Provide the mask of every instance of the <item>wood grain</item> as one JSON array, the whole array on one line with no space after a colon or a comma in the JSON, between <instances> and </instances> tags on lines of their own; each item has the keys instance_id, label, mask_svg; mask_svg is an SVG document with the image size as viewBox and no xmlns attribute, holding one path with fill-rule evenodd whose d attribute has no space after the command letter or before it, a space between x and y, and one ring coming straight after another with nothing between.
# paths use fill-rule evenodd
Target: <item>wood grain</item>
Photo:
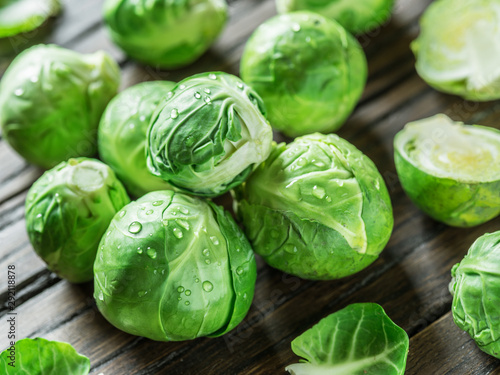
<instances>
[{"instance_id":1,"label":"wood grain","mask_svg":"<svg viewBox=\"0 0 500 375\"><path fill-rule=\"evenodd\" d=\"M351 303L372 301L381 304L392 319L411 336L407 374L438 375L500 374L500 361L481 352L469 336L454 325L450 312L451 296L448 291L451 267L461 259L477 236L500 229L500 218L471 229L452 228L429 219L414 206L401 189L393 163L393 137L407 122L442 112L455 119L500 128L500 103L473 103L434 91L417 76L414 69L414 59L409 47L418 32L418 18L432 0L402 0L397 2L393 17L386 26L359 38L368 58L369 76L366 88L358 107L338 134L351 142L372 158L386 181L394 208L395 225L391 239L378 260L360 273L340 280L317 282L302 280L270 268L258 256L258 276L254 300L247 316L237 328L220 338L204 338L186 342L161 343L123 333L112 326L99 314L94 304L92 283L72 285L50 273L29 244L24 224L24 202L27 190L43 171L28 164L0 138L0 271L12 264L16 265L18 329L20 337L42 337L70 342L79 352L90 357L93 374L117 375L128 374L284 374L285 365L299 361L290 348L291 340L321 319ZM87 54L102 49L110 53L122 67L122 89L142 81L162 79L177 81L199 72L217 70L238 74L240 57L247 39L259 24L277 13L272 0L230 0L230 22L213 47L193 65L172 72L141 65L131 61L110 41L101 19L102 0L65 0L65 12L56 21L49 41ZM6 332L6 304L0 307L0 332ZM225 195L215 201L230 210L230 195ZM7 292L7 283L0 283L0 298L4 302ZM0 348L7 347L5 335L0 335ZM275 132L276 141L291 140Z\"/></svg>"}]
</instances>

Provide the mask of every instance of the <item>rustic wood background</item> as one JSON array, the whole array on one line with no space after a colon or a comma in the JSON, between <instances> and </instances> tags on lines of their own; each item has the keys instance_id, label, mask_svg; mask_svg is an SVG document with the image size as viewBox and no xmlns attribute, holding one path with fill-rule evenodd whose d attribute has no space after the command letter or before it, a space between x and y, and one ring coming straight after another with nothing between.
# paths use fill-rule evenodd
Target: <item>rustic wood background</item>
<instances>
[{"instance_id":1,"label":"rustic wood background","mask_svg":"<svg viewBox=\"0 0 500 375\"><path fill-rule=\"evenodd\" d=\"M477 104L437 92L425 84L415 73L413 56L408 45L418 34L418 18L431 0L402 0L397 2L391 21L382 28L359 38L369 60L369 78L364 95L356 110L338 134L353 143L373 160L386 180L394 207L395 227L390 243L375 263L360 273L342 280L318 282L302 280L269 268L258 258L258 277L254 301L248 316L236 329L223 337L185 342L161 343L123 333L107 323L95 308L92 296L92 284L72 285L50 273L31 248L25 231L24 202L28 188L43 171L26 163L10 149L4 140L0 138L0 302L0 349L7 348L6 295L8 265L15 265L17 281L17 338L40 337L68 342L91 360L93 374L115 375L136 374L285 374L284 367L299 360L290 349L290 341L327 315L355 302L376 302L382 305L390 317L408 333L411 339L406 375L454 374L500 374L500 361L481 352L467 334L455 327L450 313L451 297L448 291L451 267L461 260L474 240L482 234L500 229L500 218L471 229L452 228L434 221L423 215L404 194L394 171L392 139L405 123L441 112L462 121L500 127L500 104L495 102ZM65 10L56 21L48 41L82 52L91 52L101 49L108 51L120 64L123 74L122 88L147 80L164 79L176 81L195 73L212 70L221 70L238 75L239 60L247 38L258 25L276 13L273 0L234 0L230 2L230 22L216 44L196 63L185 69L167 72L141 66L127 59L110 41L102 24L101 14L102 0L64 0ZM231 198L224 196L216 200L229 208ZM277 140L284 140L282 136L275 134Z\"/></svg>"}]
</instances>

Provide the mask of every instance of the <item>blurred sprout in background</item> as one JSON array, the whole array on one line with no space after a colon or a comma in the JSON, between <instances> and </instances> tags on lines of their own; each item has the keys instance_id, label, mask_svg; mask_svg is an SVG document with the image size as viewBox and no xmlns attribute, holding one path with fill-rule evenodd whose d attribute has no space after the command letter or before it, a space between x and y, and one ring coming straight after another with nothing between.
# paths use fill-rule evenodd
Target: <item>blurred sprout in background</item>
<instances>
[{"instance_id":1,"label":"blurred sprout in background","mask_svg":"<svg viewBox=\"0 0 500 375\"><path fill-rule=\"evenodd\" d=\"M42 42L44 37L50 29L52 18L59 14L61 10L61 5L59 0L4 0L0 2L0 58L6 58L15 54L35 44Z\"/></svg>"},{"instance_id":2,"label":"blurred sprout in background","mask_svg":"<svg viewBox=\"0 0 500 375\"><path fill-rule=\"evenodd\" d=\"M97 129L100 118L110 99L116 94L120 80L119 65L106 53L101 51L91 54L85 55L53 45L37 45L19 54L13 61L0 81L0 123L5 140L23 157L29 162L44 168L50 168L71 157L95 155L97 149Z\"/></svg>"},{"instance_id":3,"label":"blurred sprout in background","mask_svg":"<svg viewBox=\"0 0 500 375\"><path fill-rule=\"evenodd\" d=\"M148 192L156 190L164 190L172 187L159 177L153 175L146 166L146 134L152 116L159 102L163 100L174 86L174 82L164 81L142 82L126 89L113 98L106 109L101 119L98 130L98 144L99 154L103 161L111 167L133 196L139 197Z\"/></svg>"},{"instance_id":4,"label":"blurred sprout in background","mask_svg":"<svg viewBox=\"0 0 500 375\"><path fill-rule=\"evenodd\" d=\"M333 132L341 127L356 105L364 88L367 72L367 67L364 53L356 39L336 22L314 13L302 11L273 17L260 25L249 39L243 53L240 68L241 77L247 83L261 96L267 108L269 121L274 128L291 137L316 132Z\"/></svg>"},{"instance_id":5,"label":"blurred sprout in background","mask_svg":"<svg viewBox=\"0 0 500 375\"><path fill-rule=\"evenodd\" d=\"M242 183L256 166L267 158L271 148L272 130L265 117L265 110L261 99L252 89L235 76L226 73L214 72L198 74L179 82L160 104L151 121L147 138L148 166L153 173L176 187L192 194L209 197L220 195Z\"/></svg>"},{"instance_id":6,"label":"blurred sprout in background","mask_svg":"<svg viewBox=\"0 0 500 375\"><path fill-rule=\"evenodd\" d=\"M93 266L99 242L116 212L130 201L123 186L109 167L96 159L78 158L61 163L41 176L31 187L26 198L26 225L30 241L37 254L46 262L48 268L62 278L75 283L90 281L93 277Z\"/></svg>"},{"instance_id":7,"label":"blurred sprout in background","mask_svg":"<svg viewBox=\"0 0 500 375\"><path fill-rule=\"evenodd\" d=\"M500 99L500 0L436 0L427 8L420 21L420 34L411 46L416 58L416 71L429 85L442 92L458 95L468 100L481 101Z\"/></svg>"},{"instance_id":8,"label":"blurred sprout in background","mask_svg":"<svg viewBox=\"0 0 500 375\"><path fill-rule=\"evenodd\" d=\"M363 269L376 260L388 241L393 227L392 207L384 181L371 160L348 142L335 135L312 134L295 139L292 143L275 145L269 157L236 192L238 216L242 219L246 233L255 250L270 265L285 272L307 279L336 279L353 274Z\"/></svg>"},{"instance_id":9,"label":"blurred sprout in background","mask_svg":"<svg viewBox=\"0 0 500 375\"><path fill-rule=\"evenodd\" d=\"M104 18L112 40L132 58L147 65L163 68L177 68L190 64L200 57L212 44L224 27L227 19L227 5L225 0L182 0L178 1L164 0L106 0L104 6Z\"/></svg>"},{"instance_id":10,"label":"blurred sprout in background","mask_svg":"<svg viewBox=\"0 0 500 375\"><path fill-rule=\"evenodd\" d=\"M409 123L397 134L394 140L395 164L400 183L407 194L416 205L433 218L449 225L460 227L469 227L481 224L500 214L500 131L494 128L475 125L467 125L453 121L445 115L440 114L429 118Z\"/></svg>"},{"instance_id":11,"label":"blurred sprout in background","mask_svg":"<svg viewBox=\"0 0 500 375\"><path fill-rule=\"evenodd\" d=\"M276 6L279 13L287 13L300 10L306 10L318 13L341 24L345 29L353 34L359 34L371 31L386 22L390 17L395 0L298 0L276 0Z\"/></svg>"}]
</instances>

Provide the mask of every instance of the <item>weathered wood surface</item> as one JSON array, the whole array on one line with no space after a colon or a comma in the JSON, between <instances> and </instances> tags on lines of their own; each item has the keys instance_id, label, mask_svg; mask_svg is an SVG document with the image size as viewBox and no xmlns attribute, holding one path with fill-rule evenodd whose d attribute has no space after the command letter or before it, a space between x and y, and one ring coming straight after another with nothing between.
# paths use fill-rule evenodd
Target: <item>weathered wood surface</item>
<instances>
[{"instance_id":1,"label":"weathered wood surface","mask_svg":"<svg viewBox=\"0 0 500 375\"><path fill-rule=\"evenodd\" d=\"M481 352L467 334L459 330L453 323L450 311L451 297L448 291L451 267L462 258L473 241L482 234L500 229L500 218L472 229L451 228L427 218L405 196L395 174L392 143L394 135L407 122L441 112L462 121L500 127L500 106L496 102L477 104L436 92L425 84L415 73L413 56L408 46L418 33L418 17L431 0L402 0L397 3L392 20L384 27L360 39L369 60L369 80L363 97L355 112L338 134L354 144L374 160L387 183L394 207L395 225L392 237L378 261L358 274L341 280L320 282L302 280L269 268L258 258L258 277L254 301L247 317L235 330L218 339L198 339L190 342L160 343L126 334L112 327L97 311L92 296L92 284L72 285L50 273L31 248L24 227L24 201L27 189L43 171L26 163L0 138L0 274L0 301L5 301L7 288L7 265L16 265L18 338L38 336L70 342L80 352L91 359L93 374L284 374L284 366L298 360L289 348L291 340L325 316L351 303L370 301L380 303L395 322L406 330L411 338L407 374L431 375L436 374L500 374L500 361ZM122 89L141 81L159 79L178 80L198 72L220 69L237 75L239 60L247 38L260 23L275 14L274 2L270 0L235 0L230 3L230 21L223 35L207 54L190 67L169 72L141 66L127 59L109 40L101 20L102 0L65 0L65 12L56 21L49 41L82 52L104 49L116 58L122 68ZM6 304L0 307L0 349L7 347ZM226 195L216 200L229 209L231 199ZM277 141L288 140L279 134L275 134Z\"/></svg>"}]
</instances>

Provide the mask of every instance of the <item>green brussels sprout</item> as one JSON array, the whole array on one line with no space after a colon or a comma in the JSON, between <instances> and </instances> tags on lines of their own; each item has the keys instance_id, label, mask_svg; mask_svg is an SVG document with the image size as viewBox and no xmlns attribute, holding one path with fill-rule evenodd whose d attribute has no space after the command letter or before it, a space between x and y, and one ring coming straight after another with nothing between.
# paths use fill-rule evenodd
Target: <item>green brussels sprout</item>
<instances>
[{"instance_id":1,"label":"green brussels sprout","mask_svg":"<svg viewBox=\"0 0 500 375\"><path fill-rule=\"evenodd\" d=\"M130 201L123 186L110 168L98 160L83 158L76 158L62 163L44 173L31 187L26 198L26 225L30 241L35 251L47 264L48 268L62 278L74 283L90 281L93 277L93 266L99 242L116 212Z\"/></svg>"},{"instance_id":2,"label":"green brussels sprout","mask_svg":"<svg viewBox=\"0 0 500 375\"><path fill-rule=\"evenodd\" d=\"M380 305L373 303L357 303L348 306L326 317L314 326L293 340L291 345L294 353L305 359L305 361L287 366L286 371L293 375L324 375L328 374L355 375L367 374L374 375L404 375L409 347L409 338L405 331L394 323L387 315Z\"/></svg>"},{"instance_id":3,"label":"green brussels sprout","mask_svg":"<svg viewBox=\"0 0 500 375\"><path fill-rule=\"evenodd\" d=\"M395 0L360 0L356 1L348 0L276 0L276 6L279 13L287 13L300 10L306 10L318 13L325 17L335 20L348 31L354 34L360 34L375 29L389 19Z\"/></svg>"},{"instance_id":4,"label":"green brussels sprout","mask_svg":"<svg viewBox=\"0 0 500 375\"><path fill-rule=\"evenodd\" d=\"M371 160L348 142L335 135L312 134L295 139L292 143L275 145L269 158L261 164L245 183L236 193L238 215L242 219L246 233L255 250L271 266L302 278L321 280L341 278L358 272L376 260L388 241L393 227L392 207L384 181Z\"/></svg>"},{"instance_id":5,"label":"green brussels sprout","mask_svg":"<svg viewBox=\"0 0 500 375\"><path fill-rule=\"evenodd\" d=\"M226 0L182 0L178 1L164 0L106 0L104 6L104 18L112 40L132 58L143 63L164 68L177 68L190 64L200 57L212 44L224 27L228 16Z\"/></svg>"},{"instance_id":6,"label":"green brussels sprout","mask_svg":"<svg viewBox=\"0 0 500 375\"><path fill-rule=\"evenodd\" d=\"M49 26L49 22L51 18L56 16L61 11L61 5L59 0L4 0L0 2L0 56L7 56L33 45L33 41L37 41L47 31L45 26Z\"/></svg>"},{"instance_id":7,"label":"green brussels sprout","mask_svg":"<svg viewBox=\"0 0 500 375\"><path fill-rule=\"evenodd\" d=\"M22 339L16 342L0 354L0 372L4 375L39 375L54 374L77 375L85 375L89 374L90 368L90 362L88 358L80 354L69 344L64 342L52 341L37 337L36 339L26 338Z\"/></svg>"},{"instance_id":8,"label":"green brussels sprout","mask_svg":"<svg viewBox=\"0 0 500 375\"><path fill-rule=\"evenodd\" d=\"M457 326L468 333L475 341L479 348L490 355L500 359L500 235L500 231L481 236L473 243L464 259L451 270L452 280L450 284L450 290L453 296L452 309L453 318Z\"/></svg>"},{"instance_id":9,"label":"green brussels sprout","mask_svg":"<svg viewBox=\"0 0 500 375\"><path fill-rule=\"evenodd\" d=\"M262 98L268 111L268 116L271 126L291 137L316 132L330 132L339 129L353 110L363 91L367 74L367 65L363 51L355 38L336 22L314 13L301 11L274 17L261 24L247 42L241 61L240 72L242 79L252 87Z\"/></svg>"},{"instance_id":10,"label":"green brussels sprout","mask_svg":"<svg viewBox=\"0 0 500 375\"><path fill-rule=\"evenodd\" d=\"M157 105L175 85L175 82L163 81L154 81L152 82L145 82L128 88L111 100L101 119L98 130L98 148L101 159L112 168L131 194L138 197L150 191L170 189L170 185L160 178L150 173L146 163L146 135L149 123Z\"/></svg>"},{"instance_id":11,"label":"green brussels sprout","mask_svg":"<svg viewBox=\"0 0 500 375\"><path fill-rule=\"evenodd\" d=\"M500 131L496 129L477 125L465 125L460 122L455 122L443 114L409 123L394 138L394 153L396 169L401 185L414 204L434 219L455 227L469 227L478 225L500 215L500 152Z\"/></svg>"},{"instance_id":12,"label":"green brussels sprout","mask_svg":"<svg viewBox=\"0 0 500 375\"><path fill-rule=\"evenodd\" d=\"M199 74L186 79L177 84L158 107L151 121L147 137L148 166L151 172L178 188L195 195L211 197L219 195L240 184L246 179L254 167L266 159L270 152L272 140L272 130L265 117L264 105L258 95L238 78L229 74L219 72Z\"/></svg>"},{"instance_id":13,"label":"green brussels sprout","mask_svg":"<svg viewBox=\"0 0 500 375\"><path fill-rule=\"evenodd\" d=\"M235 327L245 316L251 304L256 280L256 267L254 255L248 241L230 215L217 205L170 190L149 193L128 205L114 217L107 233L102 239L94 266L95 280L94 296L99 310L110 323L126 332L159 341L182 341L204 336L214 337L222 335Z\"/></svg>"},{"instance_id":14,"label":"green brussels sprout","mask_svg":"<svg viewBox=\"0 0 500 375\"><path fill-rule=\"evenodd\" d=\"M102 51L89 55L84 55L53 45L38 45L23 52L14 59L1 80L0 87L0 123L5 139L17 152L29 162L45 168L50 168L71 157L80 156L92 156L96 151L96 143L97 128L101 115L110 99L117 93L120 77L119 67L109 55Z\"/></svg>"},{"instance_id":15,"label":"green brussels sprout","mask_svg":"<svg viewBox=\"0 0 500 375\"><path fill-rule=\"evenodd\" d=\"M486 101L500 98L500 71L498 61L500 57L500 2L496 0L437 0L430 5L420 19L420 36L410 45L416 57L416 69L421 78L436 90L460 96L465 99L477 101Z\"/></svg>"}]
</instances>

